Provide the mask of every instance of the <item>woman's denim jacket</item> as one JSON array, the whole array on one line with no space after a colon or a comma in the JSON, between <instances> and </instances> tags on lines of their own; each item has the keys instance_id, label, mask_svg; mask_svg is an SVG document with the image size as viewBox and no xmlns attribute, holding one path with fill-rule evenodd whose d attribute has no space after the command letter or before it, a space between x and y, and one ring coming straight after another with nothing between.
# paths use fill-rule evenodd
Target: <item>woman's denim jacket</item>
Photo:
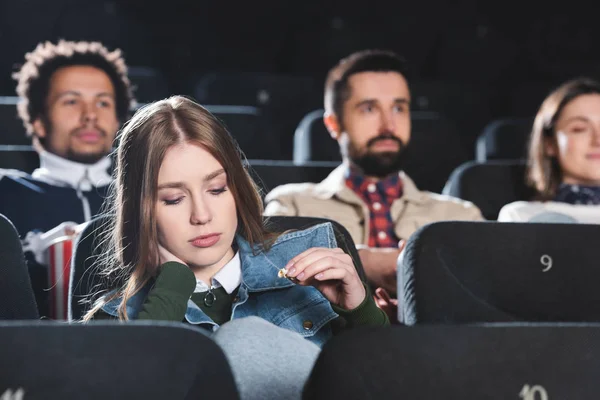
<instances>
[{"instance_id":1,"label":"woman's denim jacket","mask_svg":"<svg viewBox=\"0 0 600 400\"><path fill-rule=\"evenodd\" d=\"M264 253L259 250L253 251L248 242L239 236L236 239L240 255L242 274L242 281L232 307L231 320L251 316L258 316L280 327L296 332L321 347L332 335L330 322L339 316L332 308L330 302L314 287L297 285L287 279L278 277L278 271L282 268L295 256L310 248L316 247L335 248L337 245L332 225L328 222L302 230L283 234L279 236L270 249ZM193 301L189 300L185 317L188 323L208 327L215 331L218 327ZM152 286L150 283L128 301L127 312L130 319L136 319ZM121 299L117 298L104 305L103 311L113 316L117 316L117 309Z\"/></svg>"}]
</instances>

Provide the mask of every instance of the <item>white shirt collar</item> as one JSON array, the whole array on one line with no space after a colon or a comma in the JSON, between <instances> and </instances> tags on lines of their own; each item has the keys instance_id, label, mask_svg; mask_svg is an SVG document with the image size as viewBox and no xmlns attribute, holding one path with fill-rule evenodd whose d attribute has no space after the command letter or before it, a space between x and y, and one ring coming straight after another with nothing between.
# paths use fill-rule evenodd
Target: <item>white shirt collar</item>
<instances>
[{"instance_id":1,"label":"white shirt collar","mask_svg":"<svg viewBox=\"0 0 600 400\"><path fill-rule=\"evenodd\" d=\"M36 169L31 175L36 179L45 181L51 184L60 185L67 185L85 191L90 191L94 187L98 187L108 185L111 181L111 177L108 172L111 162L107 156L94 164L84 164L68 160L43 150L39 155L40 159L40 168Z\"/></svg>"},{"instance_id":2,"label":"white shirt collar","mask_svg":"<svg viewBox=\"0 0 600 400\"><path fill-rule=\"evenodd\" d=\"M235 256L224 266L216 273L212 279L212 286L210 287L204 282L200 280L197 280L197 284L194 293L207 291L211 288L217 288L222 286L228 294L233 293L236 288L241 284L242 278L241 264L239 252L236 252Z\"/></svg>"}]
</instances>

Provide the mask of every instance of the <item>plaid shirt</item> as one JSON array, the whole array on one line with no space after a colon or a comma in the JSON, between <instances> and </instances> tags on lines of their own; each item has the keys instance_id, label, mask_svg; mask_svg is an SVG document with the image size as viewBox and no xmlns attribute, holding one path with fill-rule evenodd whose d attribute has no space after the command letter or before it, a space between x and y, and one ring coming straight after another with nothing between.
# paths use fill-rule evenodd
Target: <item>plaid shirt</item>
<instances>
[{"instance_id":1,"label":"plaid shirt","mask_svg":"<svg viewBox=\"0 0 600 400\"><path fill-rule=\"evenodd\" d=\"M352 190L365 202L369 209L370 213L370 229L368 247L378 247L382 248L397 247L399 240L394 231L394 223L392 219L390 210L393 201L399 198L403 195L403 184L398 174L394 174L380 181L370 180L350 169L346 174L345 185Z\"/></svg>"}]
</instances>

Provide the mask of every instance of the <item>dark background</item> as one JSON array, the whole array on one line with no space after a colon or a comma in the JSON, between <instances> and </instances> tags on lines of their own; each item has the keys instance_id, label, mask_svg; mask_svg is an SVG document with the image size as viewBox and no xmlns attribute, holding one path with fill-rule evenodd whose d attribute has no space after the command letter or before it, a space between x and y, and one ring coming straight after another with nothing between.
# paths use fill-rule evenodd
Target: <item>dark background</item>
<instances>
[{"instance_id":1,"label":"dark background","mask_svg":"<svg viewBox=\"0 0 600 400\"><path fill-rule=\"evenodd\" d=\"M392 49L406 57L411 66L410 80L414 109L441 112L457 125L465 149L473 155L475 140L487 123L499 117L531 117L548 91L564 80L583 75L600 77L598 13L595 3L560 2L555 5L547 2L403 1L247 1L194 1L174 0L155 2L142 1L60 0L2 0L0 4L0 95L14 95L15 84L9 77L22 61L24 54L42 40L99 40L110 48L121 47L131 67L152 67L162 75L164 87L160 93L200 96L195 89L198 81L211 72L248 72L305 77L303 100L294 102L300 95L290 89L286 108L295 108L291 123L277 131L281 138L281 159L290 159L293 128L306 112L322 107L322 88L326 71L341 58L356 50L374 47ZM198 99L203 103L223 104L235 101L213 97ZM140 92L141 101L155 100L152 95ZM235 103L250 103L240 98Z\"/></svg>"}]
</instances>

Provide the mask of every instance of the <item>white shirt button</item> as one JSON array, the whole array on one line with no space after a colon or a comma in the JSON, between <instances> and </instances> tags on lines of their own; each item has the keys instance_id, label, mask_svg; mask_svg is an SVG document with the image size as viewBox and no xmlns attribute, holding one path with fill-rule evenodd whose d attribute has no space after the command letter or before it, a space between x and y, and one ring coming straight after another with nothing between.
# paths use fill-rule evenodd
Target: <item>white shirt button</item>
<instances>
[{"instance_id":1,"label":"white shirt button","mask_svg":"<svg viewBox=\"0 0 600 400\"><path fill-rule=\"evenodd\" d=\"M367 189L370 193L374 193L376 190L376 185L372 183L368 185Z\"/></svg>"},{"instance_id":2,"label":"white shirt button","mask_svg":"<svg viewBox=\"0 0 600 400\"><path fill-rule=\"evenodd\" d=\"M378 234L378 238L382 240L386 238L387 236L387 234L385 232L381 231Z\"/></svg>"},{"instance_id":3,"label":"white shirt button","mask_svg":"<svg viewBox=\"0 0 600 400\"><path fill-rule=\"evenodd\" d=\"M377 211L381 209L382 206L381 205L379 202L375 202L374 204L373 202L373 209Z\"/></svg>"}]
</instances>

